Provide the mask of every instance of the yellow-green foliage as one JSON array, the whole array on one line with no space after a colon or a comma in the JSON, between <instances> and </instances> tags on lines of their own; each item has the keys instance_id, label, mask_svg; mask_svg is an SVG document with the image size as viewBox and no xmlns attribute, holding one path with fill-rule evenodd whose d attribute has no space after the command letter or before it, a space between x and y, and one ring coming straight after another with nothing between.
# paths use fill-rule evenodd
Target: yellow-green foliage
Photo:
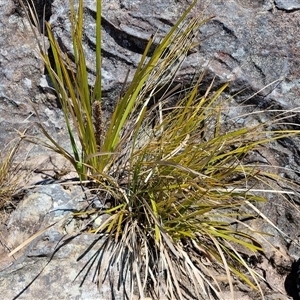
<instances>
[{"instance_id":1,"label":"yellow-green foliage","mask_svg":"<svg viewBox=\"0 0 300 300\"><path fill-rule=\"evenodd\" d=\"M271 131L267 129L278 121L273 120L250 127L241 128L225 125L223 116L224 106L228 106L231 99L222 96L227 84L215 90L211 87L202 95L199 90L204 73L195 78L188 87L171 90L171 84L182 62L190 49L195 45L198 27L209 20L198 18L185 19L196 3L191 5L161 42L149 59L147 54L155 37L151 37L131 82L124 95L120 97L108 126L103 126L101 103L101 1L97 1L97 16L96 79L93 88L89 86L84 52L82 47L83 21L83 1L79 1L77 11L70 0L74 63L60 49L48 23L46 25L54 60L54 67L44 48L41 53L63 108L66 125L74 153L68 153L39 124L49 142L42 142L31 137L26 138L32 142L41 143L67 158L75 167L81 179L91 179L110 203L102 210L94 210L83 213L94 215L109 214L108 219L92 232L106 234L99 270L99 283L100 287L106 269L116 261L121 264L120 279L127 271L132 273L130 293L138 292L141 298L149 294L155 299L161 299L163 293L172 299L190 299L186 292L187 287L197 299L209 296L207 285L218 296L221 289L214 275L202 261L206 259L216 266L222 266L227 276L233 294L233 286L230 273L234 273L253 288L258 287L257 275L247 264L237 249L245 248L254 252L262 250L253 231L245 225L247 231L238 231L231 225L244 215L242 208L252 201L264 201L263 197L253 190L255 182L266 183L265 178L277 176L245 163L247 154L261 145L282 137L294 135L298 131ZM166 90L158 105L149 109L149 101ZM167 109L164 105L174 93L178 99L177 104ZM280 115L280 123L285 118Z\"/></svg>"},{"instance_id":2,"label":"yellow-green foliage","mask_svg":"<svg viewBox=\"0 0 300 300\"><path fill-rule=\"evenodd\" d=\"M0 209L2 209L6 204L10 203L12 196L16 190L18 186L18 180L19 178L17 173L18 169L17 167L13 165L15 155L19 147L19 143L18 143L10 148L6 147L0 151Z\"/></svg>"}]
</instances>

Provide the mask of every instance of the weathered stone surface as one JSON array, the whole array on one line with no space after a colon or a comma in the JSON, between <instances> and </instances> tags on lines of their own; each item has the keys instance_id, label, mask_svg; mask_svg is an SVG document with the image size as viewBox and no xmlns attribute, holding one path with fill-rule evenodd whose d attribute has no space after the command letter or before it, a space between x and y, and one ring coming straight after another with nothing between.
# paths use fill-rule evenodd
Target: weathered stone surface
<instances>
[{"instance_id":1,"label":"weathered stone surface","mask_svg":"<svg viewBox=\"0 0 300 300\"><path fill-rule=\"evenodd\" d=\"M206 16L216 16L213 20L200 28L200 38L203 40L196 52L190 54L177 79L193 74L197 68L206 66L209 62L210 78L215 75L222 81L232 81L230 91L235 92L248 86L248 91L243 94L240 101L271 84L251 100L264 108L274 101L280 106L287 108L293 108L297 106L297 100L300 94L299 71L300 48L297 41L297 35L300 28L300 11L295 11L288 14L284 11L278 9L269 1L244 1L240 0L224 2L225 1L199 1L194 13L202 13ZM163 34L167 31L187 5L186 1L176 1L172 0L160 2L150 1L103 1L103 79L105 94L111 101L115 100L117 87L122 84L128 69L132 70L136 67L148 38L158 30ZM70 50L70 36L68 22L66 16L68 9L67 1L56 0L53 4L53 13L50 19L56 34L60 39L63 47ZM86 41L87 64L91 74L91 81L95 72L94 52L95 36L95 18L95 1L85 1Z\"/></svg>"},{"instance_id":2,"label":"weathered stone surface","mask_svg":"<svg viewBox=\"0 0 300 300\"><path fill-rule=\"evenodd\" d=\"M41 77L44 72L44 67L38 52L37 42L30 28L28 21L20 15L20 9L18 1L7 0L0 0L0 103L0 142L2 149L12 140L18 137L16 129L22 132L26 129L28 134L35 136L41 136L39 131L34 125L38 120L30 103L31 100L37 109L42 122L47 129L61 144L68 148L70 144L66 138L66 133L61 110L55 109L57 106L54 95L50 93L47 94L43 92L40 86ZM20 156L28 160L33 159L37 160L35 157L37 153L48 153L39 147L24 143L22 146Z\"/></svg>"},{"instance_id":3,"label":"weathered stone surface","mask_svg":"<svg viewBox=\"0 0 300 300\"><path fill-rule=\"evenodd\" d=\"M261 96L252 100L262 107L267 107L274 101L280 106L287 108L294 108L298 106L299 88L299 53L300 49L296 38L297 32L300 27L299 18L300 12L294 12L289 14L275 9L269 10L265 6L251 7L240 6L238 2L231 1L225 5L220 1L214 1L207 9L210 14L216 14L216 18L211 22L207 23L201 30L204 36L212 35L208 39L203 42L200 52L207 57L211 56L212 64L212 69L214 73L219 74L224 78L233 79L232 87L235 91L240 88L249 86L252 93L257 91L276 80L280 79L283 80L273 85L261 92Z\"/></svg>"},{"instance_id":4,"label":"weathered stone surface","mask_svg":"<svg viewBox=\"0 0 300 300\"><path fill-rule=\"evenodd\" d=\"M232 81L227 93L233 94L242 89L249 88L236 98L238 103L245 100L254 93L259 93L248 101L259 109L265 109L271 105L277 109L294 109L299 106L300 86L300 47L298 36L300 28L299 0L254 0L210 1L198 1L194 14L201 13L205 16L216 16L213 20L201 27L199 32L200 46L190 53L175 81L180 82L191 77L198 68L209 67L203 87L207 86L213 77L217 77L216 83ZM61 111L57 107L56 100L45 82L39 83L44 71L43 66L35 50L37 45L25 19L21 16L17 1L0 1L0 143L4 145L16 136L14 128L21 130L29 127L31 135L39 132L32 126L37 119L27 99L28 97L36 104L44 124L55 139L68 148ZM99 296L91 277L87 277L82 289L79 285L81 278L73 283L74 279L89 258L96 252L93 248L83 260L75 261L94 240L94 236L84 234L71 239L55 252L56 247L65 233L71 234L77 230L76 223L71 222L64 227L65 232L56 227L44 233L16 256L17 261L6 259L7 248L1 250L0 292L11 299L20 294L20 299L107 299L109 287ZM106 108L111 111L114 105L128 69L134 72L149 37L158 30L162 34L166 33L188 5L188 1L164 0L104 0L103 8L103 83ZM281 236L272 226L257 220L251 223L256 229L275 235L268 238L280 251L267 247L265 256L257 267L272 289L284 295L274 294L265 286L268 299L287 299L284 286L291 262L299 257L300 250L299 229L300 224L299 199L297 195L288 197L286 202L278 197L270 196L268 203L258 207L288 236ZM80 209L80 203L73 193L51 185L37 188L23 200L8 222L0 228L10 250L31 235L65 214L67 210ZM295 139L281 142L262 153L262 159L273 165L280 164L288 169L280 171L282 178L291 178L299 181L297 173L300 165L299 141ZM55 0L52 4L52 11L47 7L47 15L62 46L71 51L68 18L68 0ZM87 63L90 73L90 82L94 79L95 0L85 0L85 24ZM30 151L28 158L32 166L48 164L48 153L36 147L24 146L23 153ZM228 114L233 116L249 111L233 103ZM238 292L238 299L247 299L247 293ZM252 120L245 118L240 121L245 125ZM288 284L296 286L294 278L290 278ZM262 113L257 118L265 119L269 115ZM276 83L261 91L265 86L279 79ZM299 123L300 118L296 115L293 123ZM123 297L116 291L116 299ZM53 259L48 263L54 251ZM284 186L284 181L277 184ZM81 192L75 189L75 194Z\"/></svg>"},{"instance_id":5,"label":"weathered stone surface","mask_svg":"<svg viewBox=\"0 0 300 300\"><path fill-rule=\"evenodd\" d=\"M98 260L91 262L97 254L102 244L102 240L92 234L79 234L80 230L73 219L68 219L72 211L77 211L84 208L87 204L83 196L82 190L79 186L71 187L67 189L57 184L52 185L38 186L27 195L12 215L7 225L1 227L1 233L7 247L13 249L37 232L60 220L64 220L37 237L26 247L21 251L22 255L18 254L14 256L17 260L7 258L7 249L0 247L0 293L5 295L5 300L18 298L22 299L123 299L122 289L118 290L117 285L119 271L116 265L110 268L109 275L102 285L100 293L95 282L97 277L93 278ZM92 267L89 271L86 267L87 262ZM113 284L114 288L110 289Z\"/></svg>"},{"instance_id":6,"label":"weathered stone surface","mask_svg":"<svg viewBox=\"0 0 300 300\"><path fill-rule=\"evenodd\" d=\"M67 244L61 252L60 248L52 258L49 254L55 252L55 246L57 242L52 244L48 251L46 256L44 255L39 256L34 253L28 252L28 255L23 257L23 260L15 262L13 266L1 272L0 287L1 293L8 299L86 299L101 299L97 290L96 284L92 282L91 276L89 276L82 287L80 287L81 277L75 280L80 270L84 266L84 262L77 262L78 253L83 253L92 242L94 238L90 235L82 235L75 238ZM45 247L42 243L36 247ZM87 255L93 255L93 251ZM45 240L49 237L45 235Z\"/></svg>"},{"instance_id":7,"label":"weathered stone surface","mask_svg":"<svg viewBox=\"0 0 300 300\"><path fill-rule=\"evenodd\" d=\"M275 4L278 9L283 9L288 11L297 10L295 9L300 9L300 1L298 0L274 0Z\"/></svg>"}]
</instances>

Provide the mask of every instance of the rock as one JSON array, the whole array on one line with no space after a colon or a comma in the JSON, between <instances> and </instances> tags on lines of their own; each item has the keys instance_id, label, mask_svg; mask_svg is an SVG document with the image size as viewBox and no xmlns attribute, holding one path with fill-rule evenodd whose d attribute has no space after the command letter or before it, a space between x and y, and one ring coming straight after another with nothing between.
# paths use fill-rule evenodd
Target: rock
<instances>
[{"instance_id":1,"label":"rock","mask_svg":"<svg viewBox=\"0 0 300 300\"><path fill-rule=\"evenodd\" d=\"M96 270L97 260L101 258L99 250L103 242L99 237L92 234L79 234L81 229L73 225L73 230L66 231L68 224L73 220L63 219L64 216L70 216L71 212L81 210L87 205L80 187L76 186L66 189L59 184L43 186L38 186L27 195L12 215L7 225L1 233L6 242L6 246L12 249L23 242L29 237L59 220L64 220L38 236L22 251L22 255L17 254L18 260L0 259L0 292L5 295L6 299L13 299L17 296L26 299L100 299L123 299L122 289L118 290L117 285L119 271L116 265L111 267L107 278L102 285L102 290L98 291L94 276ZM2 248L0 252L0 258L7 257L7 252ZM91 269L87 269L88 264ZM113 290L110 289L113 284Z\"/></svg>"},{"instance_id":2,"label":"rock","mask_svg":"<svg viewBox=\"0 0 300 300\"><path fill-rule=\"evenodd\" d=\"M278 9L282 9L288 11L299 10L300 8L300 4L299 0L275 0L275 4Z\"/></svg>"},{"instance_id":3,"label":"rock","mask_svg":"<svg viewBox=\"0 0 300 300\"><path fill-rule=\"evenodd\" d=\"M38 120L33 109L31 101L37 109L41 121L50 134L66 148L70 150L70 144L67 138L62 112L54 107L58 105L53 99L53 93L44 93L39 85L44 69L43 63L38 53L37 42L25 17L21 13L18 1L7 0L0 0L0 109L0 145L6 145L19 136L16 130L23 133L26 129L27 134L37 137L44 138L35 124ZM43 148L23 143L19 153L19 160L29 162L32 158L36 163L40 158L36 158L36 154L49 156L49 151L45 151ZM43 168L48 169L49 165L44 164ZM37 168L31 166L25 166L30 169Z\"/></svg>"},{"instance_id":4,"label":"rock","mask_svg":"<svg viewBox=\"0 0 300 300\"><path fill-rule=\"evenodd\" d=\"M59 185L47 185L45 186L39 186L34 190L29 192L27 195L17 208L11 215L10 218L5 227L1 230L4 238L5 238L8 249L13 249L25 241L30 237L39 231L49 226L58 220L62 219L66 215L71 213L72 211L82 209L84 203L78 195L82 194L80 187L75 188L71 191L65 190Z\"/></svg>"},{"instance_id":5,"label":"rock","mask_svg":"<svg viewBox=\"0 0 300 300\"><path fill-rule=\"evenodd\" d=\"M264 120L274 116L268 109L271 104L273 109L297 109L300 92L300 48L298 40L300 14L298 1L245 0L217 1L204 0L197 3L194 14L202 13L208 17L215 16L213 20L202 26L199 31L200 46L190 53L175 81L186 83L198 69L203 70L207 65L207 74L202 86L204 90L216 76L216 86L227 81L231 82L227 93L232 95L244 89L228 109L228 115L244 114L254 109L263 110L256 118ZM34 125L37 119L27 99L29 98L35 103L42 121L51 135L64 147L70 148L61 110L45 74L43 65L36 51L37 43L16 1L0 0L0 144L4 145L17 136L15 130L23 131L26 127L32 136L40 133ZM0 249L0 292L10 300L20 294L20 299L107 299L111 286L107 282L100 296L90 272L81 288L84 272L76 277L101 246L101 240L97 241L97 247L91 247L96 236L88 234L74 235L78 230L78 223L71 219L63 229L57 225L40 235L15 256L16 260L6 258L8 249ZM104 103L108 111L112 111L128 69L131 71L130 81L149 37L158 30L162 35L168 31L188 5L188 1L180 0L103 0L103 73ZM287 196L287 200L271 195L268 202L257 206L288 236L282 236L270 224L256 220L250 223L259 231L265 231L274 235L268 238L278 249L267 247L265 257L256 265L276 294L266 287L269 299L285 298L284 277L289 271L289 264L300 256L299 242L299 195ZM64 190L59 184L35 187L20 203L6 224L2 224L0 229L7 247L11 250L32 235L73 211L82 208L81 189ZM271 165L282 165L285 169L278 169L282 180L278 180L279 188L287 189L283 178L291 178L297 182L300 163L299 149L299 138L283 140L261 151L261 157ZM71 53L71 45L68 18L68 0L36 1L34 3L47 3L47 16L61 45ZM94 31L95 1L85 0L85 24L87 64L89 71L89 81L93 81L95 73L94 52L95 35ZM63 166L64 162L53 163L48 152L38 147L24 145L20 154L23 160L27 160L32 168L51 165L51 169ZM117 278L118 268L111 268L111 280ZM122 292L114 288L115 299L122 299ZM241 126L254 121L250 118L241 118ZM238 299L248 299L248 295L238 290ZM297 125L300 119L297 110L292 122ZM255 107L250 109L238 103L248 103ZM99 226L100 217L91 226ZM71 239L65 239L65 234L70 235ZM37 10L43 12L42 5ZM81 257L86 249L90 250ZM231 295L226 293L229 300Z\"/></svg>"},{"instance_id":6,"label":"rock","mask_svg":"<svg viewBox=\"0 0 300 300\"><path fill-rule=\"evenodd\" d=\"M249 87L250 94L246 95L242 99L262 89L267 85L275 81L281 79L262 91L249 101L264 108L275 102L278 106L289 109L297 107L297 96L299 92L299 67L299 47L295 37L299 28L298 20L300 15L297 11L290 14L278 10L268 11L265 6L251 7L240 6L239 1L232 1L225 4L221 1L216 1L208 6L206 14L216 14L216 19L204 25L200 32L209 37L201 43L200 53L212 61L212 72L222 77L233 80L232 85L232 91L237 91L243 87Z\"/></svg>"},{"instance_id":7,"label":"rock","mask_svg":"<svg viewBox=\"0 0 300 300\"><path fill-rule=\"evenodd\" d=\"M267 300L286 300L287 298L281 294L274 294L272 295L268 295L264 298Z\"/></svg>"},{"instance_id":8,"label":"rock","mask_svg":"<svg viewBox=\"0 0 300 300\"><path fill-rule=\"evenodd\" d=\"M289 14L272 6L269 1L238 1L218 1L199 1L194 13L201 13L205 16L215 16L213 20L200 28L200 37L202 41L199 47L189 55L176 81L180 81L183 76L189 77L200 67L208 66L210 73L206 80L209 81L213 76L217 76L221 82L232 81L230 92L235 93L247 87L247 91L236 97L243 101L255 92L261 91L250 101L261 107L267 107L275 101L278 106L285 108L293 108L297 106L297 99L300 89L299 78L300 50L297 40L299 25L300 12L296 11ZM103 1L103 86L105 96L109 98L109 103L115 100L120 87L129 68L132 74L138 63L145 45L149 37L158 30L163 34L167 32L177 19L187 5L186 1L136 1L125 1ZM50 22L56 35L64 48L71 52L71 45L68 19L64 17L68 11L68 1L54 0ZM93 81L95 72L94 52L95 36L94 29L95 19L95 1L85 1L85 25L87 63L90 73L90 80ZM264 87L270 84L269 88ZM290 1L281 1L287 3Z\"/></svg>"},{"instance_id":9,"label":"rock","mask_svg":"<svg viewBox=\"0 0 300 300\"><path fill-rule=\"evenodd\" d=\"M63 242L63 247L57 243L60 241L53 242L45 254L37 254L34 252L28 252L27 256L21 261L15 262L13 266L8 268L0 273L1 277L0 282L0 292L5 295L5 299L13 299L18 297L21 299L43 299L47 300L54 299L61 299L65 300L76 299L114 299L119 300L123 299L122 295L122 291L118 291L116 282L112 283L115 288L111 289L111 284L103 284L101 292L99 292L93 277L95 269L94 265L88 273L86 269L86 264L89 264L99 249L94 247L85 253L88 248L94 243L95 237L90 234L83 234ZM110 269L110 280L113 281L118 275L118 271L115 267ZM43 243L39 243L35 246L38 248L46 247ZM84 253L86 254L79 260L77 259ZM101 247L101 240L96 246ZM46 241L50 236L45 236Z\"/></svg>"}]
</instances>

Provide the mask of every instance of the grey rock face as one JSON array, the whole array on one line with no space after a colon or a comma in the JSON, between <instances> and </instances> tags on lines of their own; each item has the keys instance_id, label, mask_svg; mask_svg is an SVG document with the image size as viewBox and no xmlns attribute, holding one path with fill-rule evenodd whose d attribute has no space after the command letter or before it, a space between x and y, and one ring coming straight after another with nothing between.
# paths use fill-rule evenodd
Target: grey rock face
<instances>
[{"instance_id":1,"label":"grey rock face","mask_svg":"<svg viewBox=\"0 0 300 300\"><path fill-rule=\"evenodd\" d=\"M200 36L202 42L197 50L189 55L176 81L180 81L182 77L191 75L199 68L209 65L210 75L207 80L216 75L221 82L232 81L230 89L233 93L248 86L248 92L239 100L241 101L270 84L270 86L259 93L252 101L264 108L274 101L284 108L292 108L298 105L297 100L300 90L299 75L300 53L297 37L300 26L300 12L296 11L288 14L278 9L269 1L249 1L238 0L234 1L199 1L195 10L195 14L201 13L205 16L216 16L213 20L200 28ZM149 37L158 30L163 34L168 31L188 4L184 1L125 1L103 1L103 79L105 95L113 101L117 91L124 79L128 69L133 71L139 61L142 52ZM71 46L69 28L66 16L68 8L65 1L56 0L53 4L53 13L50 20L56 34L60 39L63 47L71 51ZM87 64L89 68L92 81L95 70L94 53L95 35L94 31L95 17L95 1L85 1L86 41ZM288 8L287 3L292 1L283 1Z\"/></svg>"},{"instance_id":2,"label":"grey rock face","mask_svg":"<svg viewBox=\"0 0 300 300\"><path fill-rule=\"evenodd\" d=\"M298 0L275 0L276 7L280 9L283 9L289 11L300 9L300 1Z\"/></svg>"},{"instance_id":3,"label":"grey rock face","mask_svg":"<svg viewBox=\"0 0 300 300\"><path fill-rule=\"evenodd\" d=\"M202 31L206 36L213 35L203 42L200 51L205 56L210 56L212 60L213 72L233 79L233 89L239 88L239 84L250 87L251 92L259 90L276 80L282 79L260 93L263 97L255 100L263 107L267 107L270 102L275 101L281 106L288 108L293 108L298 106L297 98L299 94L299 47L296 36L300 26L299 22L300 12L294 12L289 14L275 9L271 10L267 10L265 6L251 7L241 6L238 1L233 1L229 2L225 5L220 1L215 1L208 8L210 14L216 13L216 19L205 25Z\"/></svg>"},{"instance_id":4,"label":"grey rock face","mask_svg":"<svg viewBox=\"0 0 300 300\"><path fill-rule=\"evenodd\" d=\"M7 254L0 248L0 292L5 295L5 300L17 298L23 299L123 299L122 290L118 290L117 283L119 271L117 266L111 267L107 280L103 282L100 294L95 281L97 277L93 278L100 255L99 250L102 244L101 239L93 234L80 234L80 230L73 219L64 218L65 222L59 223L37 237L25 249L16 261L3 259ZM64 217L70 216L71 212L83 209L87 204L83 196L81 188L77 186L66 189L59 185L38 186L28 194L13 213L5 230L0 230L8 246L13 248L37 232L60 220ZM85 265L87 264L92 268L88 271ZM116 287L111 289L112 284Z\"/></svg>"},{"instance_id":5,"label":"grey rock face","mask_svg":"<svg viewBox=\"0 0 300 300\"><path fill-rule=\"evenodd\" d=\"M53 93L45 94L40 86L41 78L44 72L44 67L38 52L37 42L25 17L22 16L18 1L7 0L0 0L0 102L0 143L3 147L18 136L15 130L16 129L22 132L27 128L27 133L37 137L40 133L34 125L38 119L34 112L30 101L34 104L38 111L41 120L50 133L65 146L69 147L65 135L62 112L54 109L57 105ZM46 152L29 144L23 144L20 155L24 158L31 159L37 153Z\"/></svg>"},{"instance_id":6,"label":"grey rock face","mask_svg":"<svg viewBox=\"0 0 300 300\"><path fill-rule=\"evenodd\" d=\"M198 48L190 53L175 81L188 80L198 69L209 68L203 87L207 86L215 75L217 84L231 80L228 93L233 94L247 87L248 89L235 98L240 103L256 92L258 94L247 101L262 110L272 105L277 109L294 109L299 106L300 86L300 46L298 37L300 29L299 1L253 0L211 1L198 1L194 14L202 13L206 17L215 16L213 20L200 28L199 37L202 41ZM95 236L85 234L74 236L66 241L64 235L71 235L78 230L76 222L69 222L63 229L56 227L44 233L17 254L16 261L6 259L7 250L1 248L0 275L0 293L7 295L8 300L20 294L20 299L109 299L110 285L105 286L100 296L90 274L80 288L81 276L73 281L89 259L96 253L98 247L92 248L84 258L76 261L95 240ZM63 117L55 102L54 94L46 94L47 84L39 84L44 71L42 63L35 51L37 45L24 18L17 13L17 2L0 0L0 143L5 144L16 136L14 128L23 129L29 127L37 120L26 98L30 98L37 106L43 122L53 137L67 147L67 134L63 128ZM103 82L105 102L108 110L112 110L128 69L132 76L150 35L158 31L161 35L168 31L188 5L186 0L104 0L103 5ZM37 188L24 198L7 223L0 229L11 249L38 231L68 214L70 210L81 209L80 189L65 190L56 184ZM266 254L267 259L258 265L267 274L266 278L270 286L284 294L284 282L289 263L299 256L299 212L279 197L270 196L269 202L260 206L265 215L273 220L288 236L282 237L268 223L263 226L259 220L250 224L260 231L266 231L275 235L269 239L284 255L279 254L270 247ZM299 180L297 174L300 165L299 142L296 138L293 142L286 140L262 153L264 158L272 165L280 165L289 168L290 172L282 171L282 176ZM61 45L71 53L70 28L68 21L69 0L54 0L52 5L50 22ZM94 55L95 37L95 0L85 0L85 48L91 83L94 79L95 67ZM41 157L41 149L35 149L29 156L36 163L36 156ZM289 198L294 207L299 207L299 200L297 196ZM114 299L122 299L122 293L115 288ZM229 109L234 117L237 111L234 104ZM112 269L111 279L118 273L118 269ZM300 118L296 115L292 122L299 123ZM268 114L261 113L261 118L267 118ZM37 130L33 128L30 133L38 134ZM264 89L267 84L280 80ZM239 113L248 112L240 109Z\"/></svg>"},{"instance_id":7,"label":"grey rock face","mask_svg":"<svg viewBox=\"0 0 300 300\"><path fill-rule=\"evenodd\" d=\"M102 21L103 27L102 36L103 42L102 46L103 64L102 74L103 78L103 90L107 106L111 106L117 100L118 94L128 71L131 71L129 81L131 80L150 36L158 30L162 34L166 33L179 15L182 10L181 5L172 0L165 1L102 1L103 8ZM85 11L85 49L90 77L90 82L94 83L95 67L95 18L96 12L95 1L90 0L84 1ZM65 17L69 11L68 1L62 1L58 0L53 2L52 11L52 15L50 19L56 37L58 37L62 47L72 53L71 46L69 19ZM78 0L73 2L77 4Z\"/></svg>"},{"instance_id":8,"label":"grey rock face","mask_svg":"<svg viewBox=\"0 0 300 300\"><path fill-rule=\"evenodd\" d=\"M43 68L42 64L34 50L36 48L36 44L29 30L28 24L16 14L16 8L13 1L0 1L1 14L0 23L0 28L1 32L0 41L1 48L0 53L0 62L1 66L0 71L0 98L1 112L5 111L9 114L12 109L15 111L22 112L25 120L26 119L28 111L26 111L26 98L33 96L32 90L39 80L41 72ZM1 120L8 120L7 115L1 116Z\"/></svg>"}]
</instances>

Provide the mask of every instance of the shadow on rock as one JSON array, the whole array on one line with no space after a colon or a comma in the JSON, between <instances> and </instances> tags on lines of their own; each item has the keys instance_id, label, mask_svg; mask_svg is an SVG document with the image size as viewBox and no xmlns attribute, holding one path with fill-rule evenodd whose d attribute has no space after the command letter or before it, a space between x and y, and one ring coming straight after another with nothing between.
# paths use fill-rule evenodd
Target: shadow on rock
<instances>
[{"instance_id":1,"label":"shadow on rock","mask_svg":"<svg viewBox=\"0 0 300 300\"><path fill-rule=\"evenodd\" d=\"M293 300L300 300L300 257L297 261L293 262L292 267L292 269L290 273L286 278L285 283L285 287L287 294L293 298Z\"/></svg>"}]
</instances>

